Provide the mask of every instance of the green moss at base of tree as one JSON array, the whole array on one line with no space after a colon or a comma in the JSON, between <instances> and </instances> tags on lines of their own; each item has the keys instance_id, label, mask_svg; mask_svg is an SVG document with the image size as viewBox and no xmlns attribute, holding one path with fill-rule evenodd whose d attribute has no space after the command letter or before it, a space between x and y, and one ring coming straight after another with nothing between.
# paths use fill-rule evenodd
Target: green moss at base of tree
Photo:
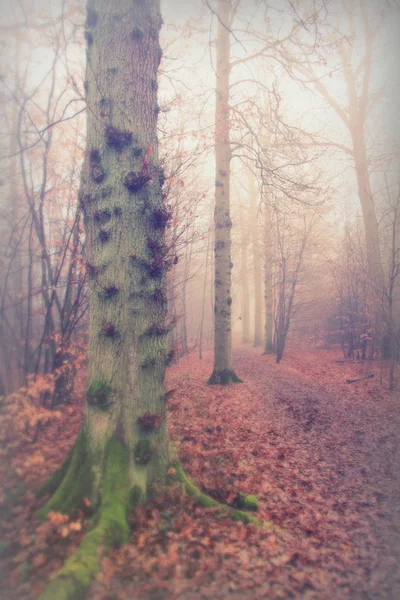
<instances>
[{"instance_id":1,"label":"green moss at base of tree","mask_svg":"<svg viewBox=\"0 0 400 600\"><path fill-rule=\"evenodd\" d=\"M71 452L69 457L58 471L37 491L37 495L39 496L49 492L54 493L45 505L37 511L36 516L41 519L45 519L50 511L54 511L69 514L81 505L84 497L89 497L91 492L92 478L92 472L89 457L89 453L85 439L84 433L81 431Z\"/></svg>"},{"instance_id":2,"label":"green moss at base of tree","mask_svg":"<svg viewBox=\"0 0 400 600\"><path fill-rule=\"evenodd\" d=\"M253 524L266 529L271 529L272 525L268 523L264 523L258 520L253 516L241 510L232 509L228 506L217 501L201 491L186 474L180 463L176 463L174 466L178 481L184 485L187 494L194 499L197 505L206 508L220 508L222 516L227 516L236 521L240 521L246 524ZM247 498L256 498L253 496L247 496Z\"/></svg>"},{"instance_id":3,"label":"green moss at base of tree","mask_svg":"<svg viewBox=\"0 0 400 600\"><path fill-rule=\"evenodd\" d=\"M240 509L248 510L253 511L257 511L259 507L259 501L256 496L243 494L239 492L235 500L235 506Z\"/></svg>"},{"instance_id":4,"label":"green moss at base of tree","mask_svg":"<svg viewBox=\"0 0 400 600\"><path fill-rule=\"evenodd\" d=\"M239 510L234 510L230 512L230 518L235 521L239 521L248 524L253 524L257 526L257 527L261 527L265 529L271 529L273 525L263 522L261 522L253 516L243 511Z\"/></svg>"},{"instance_id":5,"label":"green moss at base of tree","mask_svg":"<svg viewBox=\"0 0 400 600\"><path fill-rule=\"evenodd\" d=\"M93 576L100 570L101 547L106 549L114 545L128 543L130 531L128 518L132 506L139 503L143 498L143 494L138 486L131 486L128 474L129 470L129 450L113 437L106 448L106 461L100 489L101 500L91 529L83 538L80 545L73 555L67 559L63 567L51 577L50 582L38 600L78 600L84 598L89 587Z\"/></svg>"},{"instance_id":6,"label":"green moss at base of tree","mask_svg":"<svg viewBox=\"0 0 400 600\"><path fill-rule=\"evenodd\" d=\"M211 376L208 380L207 383L211 385L215 384L224 385L230 385L234 383L243 383L243 381L236 375L234 371L230 369L218 370L214 369L214 370Z\"/></svg>"},{"instance_id":7,"label":"green moss at base of tree","mask_svg":"<svg viewBox=\"0 0 400 600\"><path fill-rule=\"evenodd\" d=\"M174 465L177 475L178 481L184 485L187 493L190 497L194 498L197 504L202 507L206 508L210 508L219 507L223 508L223 505L206 494L203 493L186 475L180 463Z\"/></svg>"}]
</instances>

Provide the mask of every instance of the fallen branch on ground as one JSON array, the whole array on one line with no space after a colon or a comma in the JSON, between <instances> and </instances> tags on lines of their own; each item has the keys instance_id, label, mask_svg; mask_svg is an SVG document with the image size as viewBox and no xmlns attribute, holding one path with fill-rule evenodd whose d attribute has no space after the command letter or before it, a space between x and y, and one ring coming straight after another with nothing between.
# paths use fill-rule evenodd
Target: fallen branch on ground
<instances>
[{"instance_id":1,"label":"fallen branch on ground","mask_svg":"<svg viewBox=\"0 0 400 600\"><path fill-rule=\"evenodd\" d=\"M370 374L364 377L353 379L347 379L346 381L347 383L351 383L360 381L370 379L375 377L375 374Z\"/></svg>"}]
</instances>

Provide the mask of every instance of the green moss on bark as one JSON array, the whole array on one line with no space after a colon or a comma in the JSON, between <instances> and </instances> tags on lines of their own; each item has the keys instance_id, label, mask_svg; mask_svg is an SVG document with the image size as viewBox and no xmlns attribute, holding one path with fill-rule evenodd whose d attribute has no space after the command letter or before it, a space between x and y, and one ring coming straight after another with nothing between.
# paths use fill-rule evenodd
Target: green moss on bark
<instances>
[{"instance_id":1,"label":"green moss on bark","mask_svg":"<svg viewBox=\"0 0 400 600\"><path fill-rule=\"evenodd\" d=\"M242 522L246 524L253 524L259 527L266 529L271 529L272 527L270 524L261 522L253 516L243 511L239 510L234 510L230 512L230 516L234 521L238 521Z\"/></svg>"},{"instance_id":2,"label":"green moss on bark","mask_svg":"<svg viewBox=\"0 0 400 600\"><path fill-rule=\"evenodd\" d=\"M179 462L174 465L176 472L178 481L184 485L188 495L193 498L198 505L205 508L215 508L220 507L222 515L228 516L234 520L244 522L246 525L251 523L263 528L268 529L272 527L269 523L262 523L254 517L243 511L239 510L233 510L226 505L220 503L201 491L187 476Z\"/></svg>"},{"instance_id":3,"label":"green moss on bark","mask_svg":"<svg viewBox=\"0 0 400 600\"><path fill-rule=\"evenodd\" d=\"M140 465L145 465L150 461L153 451L153 447L151 441L148 439L141 439L136 443L134 450L134 454L135 462Z\"/></svg>"},{"instance_id":4,"label":"green moss on bark","mask_svg":"<svg viewBox=\"0 0 400 600\"><path fill-rule=\"evenodd\" d=\"M62 478L60 471L53 482L46 482L43 487L44 493L54 486L56 481L59 480L59 484L54 493L47 503L36 513L38 518L45 519L50 511L54 511L69 514L75 509L81 505L84 497L88 497L91 493L92 481L92 475L89 457L89 453L83 432L81 431L74 446L69 463Z\"/></svg>"},{"instance_id":5,"label":"green moss on bark","mask_svg":"<svg viewBox=\"0 0 400 600\"><path fill-rule=\"evenodd\" d=\"M238 493L235 502L235 506L238 508L253 511L257 511L259 507L259 501L257 497L252 495L248 495L240 493Z\"/></svg>"},{"instance_id":6,"label":"green moss on bark","mask_svg":"<svg viewBox=\"0 0 400 600\"><path fill-rule=\"evenodd\" d=\"M133 504L138 504L144 496L138 485L131 488L128 474L129 470L129 451L116 439L112 437L106 448L104 471L100 489L101 500L93 527L84 537L80 545L74 554L68 558L63 567L53 575L50 582L44 592L40 595L39 600L73 600L84 598L94 574L99 571L100 567L101 548L107 549L114 544L128 543L130 531L128 517Z\"/></svg>"},{"instance_id":7,"label":"green moss on bark","mask_svg":"<svg viewBox=\"0 0 400 600\"><path fill-rule=\"evenodd\" d=\"M104 410L108 409L112 402L112 388L107 382L99 380L94 380L90 385L87 390L86 394L87 402L91 405Z\"/></svg>"},{"instance_id":8,"label":"green moss on bark","mask_svg":"<svg viewBox=\"0 0 400 600\"><path fill-rule=\"evenodd\" d=\"M209 496L205 494L188 478L183 469L179 463L175 465L177 476L179 482L185 485L186 492L190 497L194 498L197 504L202 507L207 508L220 507L224 506Z\"/></svg>"}]
</instances>

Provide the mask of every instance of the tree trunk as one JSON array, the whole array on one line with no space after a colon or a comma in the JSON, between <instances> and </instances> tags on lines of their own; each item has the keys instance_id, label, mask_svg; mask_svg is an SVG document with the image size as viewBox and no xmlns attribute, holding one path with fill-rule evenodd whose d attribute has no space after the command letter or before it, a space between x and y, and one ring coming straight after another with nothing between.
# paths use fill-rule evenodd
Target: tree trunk
<instances>
[{"instance_id":1,"label":"tree trunk","mask_svg":"<svg viewBox=\"0 0 400 600\"><path fill-rule=\"evenodd\" d=\"M369 275L374 291L375 319L375 329L370 350L371 358L374 353L374 346L381 341L381 333L383 329L383 312L381 306L381 298L385 284L380 245L378 224L373 193L371 187L370 175L365 138L365 129L368 111L368 106L371 101L370 91L373 51L373 41L366 7L360 4L364 27L365 41L365 48L361 63L362 82L361 93L359 92L357 80L359 76L352 67L352 48L340 47L340 54L343 67L348 97L348 103L347 112L343 111L340 114L350 133L352 142L352 155L354 162L359 198L364 222L366 250Z\"/></svg>"},{"instance_id":2,"label":"tree trunk","mask_svg":"<svg viewBox=\"0 0 400 600\"><path fill-rule=\"evenodd\" d=\"M249 173L250 219L250 230L252 242L253 263L254 285L254 336L253 347L261 347L263 342L262 327L262 277L261 256L259 236L258 217L258 210L256 198L257 193L253 174Z\"/></svg>"},{"instance_id":3,"label":"tree trunk","mask_svg":"<svg viewBox=\"0 0 400 600\"><path fill-rule=\"evenodd\" d=\"M247 252L248 236L248 232L244 222L242 222L241 233L241 242L240 246L241 254L241 274L242 296L242 308L241 312L242 328L242 343L250 343L250 334L249 301L248 272L248 257Z\"/></svg>"},{"instance_id":4,"label":"tree trunk","mask_svg":"<svg viewBox=\"0 0 400 600\"><path fill-rule=\"evenodd\" d=\"M230 232L232 224L230 216L230 162L231 156L229 138L229 86L230 64L230 49L229 30L231 10L229 0L218 0L218 20L216 74L216 116L215 143L216 161L215 202L215 301L214 369L208 383L213 384L229 384L240 381L234 372L232 366L231 306L232 301L231 292L231 237Z\"/></svg>"},{"instance_id":5,"label":"tree trunk","mask_svg":"<svg viewBox=\"0 0 400 600\"><path fill-rule=\"evenodd\" d=\"M8 190L3 207L6 213L3 217L1 233L7 241L3 248L5 253L0 258L1 273L0 289L0 393L8 394L16 391L26 383L25 354L28 350L29 338L27 343L24 329L30 314L26 303L19 300L26 294L23 290L24 284L24 271L22 263L26 233L23 223L21 205L17 187L18 175L17 167L18 149L17 139L18 121L18 108L20 100L21 36L15 35L15 50L14 73L15 101L12 106L10 118L9 143L9 177ZM17 299L14 306L7 310L6 306L10 303L8 298ZM24 346L20 343L24 339Z\"/></svg>"},{"instance_id":6,"label":"tree trunk","mask_svg":"<svg viewBox=\"0 0 400 600\"><path fill-rule=\"evenodd\" d=\"M384 284L384 277L379 240L379 234L373 194L371 189L364 135L360 127L356 126L351 129L354 152L354 162L361 208L362 210L365 233L366 249L369 274L374 286L381 290Z\"/></svg>"},{"instance_id":7,"label":"tree trunk","mask_svg":"<svg viewBox=\"0 0 400 600\"><path fill-rule=\"evenodd\" d=\"M209 256L210 245L211 233L211 224L207 233L207 243L205 263L204 283L203 292L200 321L199 334L199 359L202 360L203 331L204 321L205 305L207 285L208 268Z\"/></svg>"},{"instance_id":8,"label":"tree trunk","mask_svg":"<svg viewBox=\"0 0 400 600\"><path fill-rule=\"evenodd\" d=\"M265 295L265 327L264 354L273 354L275 350L273 342L273 296L272 273L272 264L273 260L272 249L272 242L271 231L272 225L268 206L265 203L264 210L265 235L264 240L265 245L264 254Z\"/></svg>"},{"instance_id":9,"label":"tree trunk","mask_svg":"<svg viewBox=\"0 0 400 600\"><path fill-rule=\"evenodd\" d=\"M168 335L168 343L169 347L174 353L174 359L170 362L175 362L177 354L178 342L177 328L176 323L177 323L176 290L177 266L173 265L171 270L167 274L167 296L168 314L170 319L175 325L170 328ZM174 254L177 252L176 245L177 242L176 237L176 228L174 228L172 232L172 237L171 248Z\"/></svg>"},{"instance_id":10,"label":"tree trunk","mask_svg":"<svg viewBox=\"0 0 400 600\"><path fill-rule=\"evenodd\" d=\"M83 169L81 200L85 215L90 312L88 364L88 383L82 428L75 446L64 464L40 491L53 493L38 515L45 516L49 511L70 512L88 498L95 510L94 527L83 540L80 549L68 560L41 598L76 598L87 585L91 575L98 569L97 547L128 540L129 528L127 519L129 506L144 500L152 484L165 482L169 463L168 438L164 397L164 375L168 359L166 315L165 252L164 231L169 215L162 203L156 133L157 113L157 71L161 56L158 34L161 23L158 0L149 0L145 3L126 0L88 0L86 35L88 49L87 62L87 150Z\"/></svg>"},{"instance_id":11,"label":"tree trunk","mask_svg":"<svg viewBox=\"0 0 400 600\"><path fill-rule=\"evenodd\" d=\"M185 355L189 352L187 329L187 304L186 297L187 285L189 278L191 260L194 235L193 234L193 229L189 235L190 241L187 241L185 245L185 257L182 283L181 308L182 312L181 317L181 354Z\"/></svg>"}]
</instances>

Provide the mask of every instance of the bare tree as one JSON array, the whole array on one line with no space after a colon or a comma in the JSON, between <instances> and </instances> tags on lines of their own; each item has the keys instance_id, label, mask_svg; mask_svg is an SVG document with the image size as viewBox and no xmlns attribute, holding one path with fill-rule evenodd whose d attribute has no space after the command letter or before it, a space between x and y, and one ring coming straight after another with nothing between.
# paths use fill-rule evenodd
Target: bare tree
<instances>
[{"instance_id":1,"label":"bare tree","mask_svg":"<svg viewBox=\"0 0 400 600\"><path fill-rule=\"evenodd\" d=\"M214 370L207 383L212 384L222 384L227 385L241 381L234 372L232 365L231 307L232 302L231 287L231 239L230 232L232 225L230 214L230 170L231 152L229 140L230 123L229 118L229 78L231 66L230 61L230 29L233 13L229 0L218 0L218 23L217 46L216 75L216 105L215 122L216 126L215 139L216 165L215 196L215 281L215 323L214 346Z\"/></svg>"}]
</instances>

